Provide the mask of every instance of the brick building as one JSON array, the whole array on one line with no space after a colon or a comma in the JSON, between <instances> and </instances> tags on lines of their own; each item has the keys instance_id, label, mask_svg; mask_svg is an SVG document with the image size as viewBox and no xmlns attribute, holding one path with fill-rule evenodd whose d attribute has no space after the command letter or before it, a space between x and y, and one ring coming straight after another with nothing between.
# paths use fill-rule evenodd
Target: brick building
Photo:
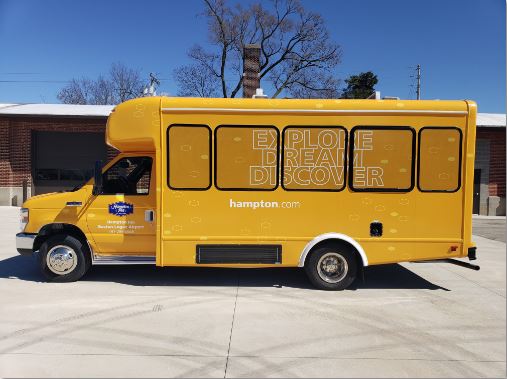
<instances>
[{"instance_id":1,"label":"brick building","mask_svg":"<svg viewBox=\"0 0 507 379\"><path fill-rule=\"evenodd\" d=\"M40 104L0 104L0 205L22 205L23 199L34 195L59 190L71 189L92 175L92 170L95 160L100 159L106 161L115 156L116 151L105 144L104 134L106 121L113 107L107 106ZM474 213L489 215L505 215L506 134L506 116L502 114L479 114L477 122L477 147L474 190Z\"/></svg>"},{"instance_id":2,"label":"brick building","mask_svg":"<svg viewBox=\"0 0 507 379\"><path fill-rule=\"evenodd\" d=\"M479 113L477 122L476 149L474 185L474 213L486 215L506 215L506 207L505 203L506 197L506 114L491 114Z\"/></svg>"},{"instance_id":3,"label":"brick building","mask_svg":"<svg viewBox=\"0 0 507 379\"><path fill-rule=\"evenodd\" d=\"M113 107L109 106L34 104L21 105L13 104L0 104L0 205L21 205L23 200L33 195L54 191L71 189L91 176L95 160L100 159L106 161L116 154L115 150L106 146L104 137L106 120Z\"/></svg>"}]
</instances>

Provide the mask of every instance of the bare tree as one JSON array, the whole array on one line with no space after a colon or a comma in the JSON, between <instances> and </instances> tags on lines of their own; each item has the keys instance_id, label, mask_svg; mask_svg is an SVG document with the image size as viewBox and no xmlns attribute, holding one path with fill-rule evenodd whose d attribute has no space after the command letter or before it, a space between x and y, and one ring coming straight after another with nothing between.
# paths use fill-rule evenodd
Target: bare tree
<instances>
[{"instance_id":1,"label":"bare tree","mask_svg":"<svg viewBox=\"0 0 507 379\"><path fill-rule=\"evenodd\" d=\"M117 104L114 88L114 83L100 75L93 83L91 89L91 94L92 104Z\"/></svg>"},{"instance_id":2,"label":"bare tree","mask_svg":"<svg viewBox=\"0 0 507 379\"><path fill-rule=\"evenodd\" d=\"M140 71L129 68L120 63L113 63L108 76L99 75L97 79L93 80L86 78L73 79L64 87L58 92L57 97L62 103L69 104L76 104L113 105L133 98L140 97L145 83L142 81Z\"/></svg>"},{"instance_id":3,"label":"bare tree","mask_svg":"<svg viewBox=\"0 0 507 379\"><path fill-rule=\"evenodd\" d=\"M91 92L92 84L90 80L86 78L82 78L78 79L72 79L65 87L61 89L57 95L57 98L62 102L68 104L89 104L91 97Z\"/></svg>"},{"instance_id":4,"label":"bare tree","mask_svg":"<svg viewBox=\"0 0 507 379\"><path fill-rule=\"evenodd\" d=\"M129 68L122 64L117 62L112 64L109 75L110 81L113 85L113 91L115 98L118 102L123 102L132 98L139 97L143 90L144 86L144 82L142 81L140 71Z\"/></svg>"},{"instance_id":5,"label":"bare tree","mask_svg":"<svg viewBox=\"0 0 507 379\"><path fill-rule=\"evenodd\" d=\"M174 73L176 80L179 84L178 96L187 96L210 97L219 96L219 83L218 79L211 71L195 65L188 65L177 68Z\"/></svg>"},{"instance_id":6,"label":"bare tree","mask_svg":"<svg viewBox=\"0 0 507 379\"><path fill-rule=\"evenodd\" d=\"M228 6L225 0L203 0L205 5L204 15L208 22L210 51L199 45L194 46L188 53L193 62L191 67L201 75L183 78L181 68L175 71L175 78L182 93L195 96L202 96L203 91L196 91L200 84L191 82L203 82L203 75L210 76L208 84L213 86L224 97L236 97L242 87L243 52L245 45L256 43L261 46L260 78L269 80L275 89L274 98L286 93L294 97L337 97L339 81L335 76L333 70L341 61L341 48L331 40L323 19L319 14L305 10L299 0L272 0L271 6L266 7L260 3L255 3L245 8L239 3L232 7Z\"/></svg>"}]
</instances>

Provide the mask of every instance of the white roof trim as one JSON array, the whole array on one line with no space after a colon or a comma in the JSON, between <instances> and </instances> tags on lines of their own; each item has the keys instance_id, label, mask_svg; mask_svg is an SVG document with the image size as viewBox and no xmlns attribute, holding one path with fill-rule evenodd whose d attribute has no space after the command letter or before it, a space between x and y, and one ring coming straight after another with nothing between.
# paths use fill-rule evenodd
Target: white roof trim
<instances>
[{"instance_id":1,"label":"white roof trim","mask_svg":"<svg viewBox=\"0 0 507 379\"><path fill-rule=\"evenodd\" d=\"M477 126L482 127L506 127L506 114L502 114L482 113L478 113L477 118Z\"/></svg>"},{"instance_id":2,"label":"white roof trim","mask_svg":"<svg viewBox=\"0 0 507 379\"><path fill-rule=\"evenodd\" d=\"M77 116L100 117L108 117L115 106L111 105L84 105L62 104L0 104L0 115L20 115L55 116Z\"/></svg>"},{"instance_id":3,"label":"white roof trim","mask_svg":"<svg viewBox=\"0 0 507 379\"><path fill-rule=\"evenodd\" d=\"M166 113L177 112L211 113L273 113L296 114L306 114L311 113L332 115L345 114L367 113L372 114L391 114L395 113L416 114L431 114L454 115L466 115L467 111L450 111L428 110L395 110L397 109L387 110L382 109L378 110L365 110L359 109L355 110L337 109L335 110L305 109L267 108L269 109L255 108L202 108L162 108L162 112Z\"/></svg>"}]
</instances>

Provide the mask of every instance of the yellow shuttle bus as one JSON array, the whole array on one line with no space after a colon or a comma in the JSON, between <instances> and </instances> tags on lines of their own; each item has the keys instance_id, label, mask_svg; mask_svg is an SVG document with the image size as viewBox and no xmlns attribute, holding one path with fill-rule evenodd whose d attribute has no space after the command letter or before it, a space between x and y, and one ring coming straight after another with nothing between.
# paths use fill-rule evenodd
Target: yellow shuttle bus
<instances>
[{"instance_id":1,"label":"yellow shuttle bus","mask_svg":"<svg viewBox=\"0 0 507 379\"><path fill-rule=\"evenodd\" d=\"M73 281L81 278L92 265L113 264L151 264L159 266L256 267L300 267L305 269L311 282L320 289L337 290L347 288L366 266L408 261L442 260L477 269L475 265L454 258L467 257L475 260L475 246L471 240L476 111L476 103L468 101L336 100L207 99L154 97L132 100L117 106L107 121L107 143L120 151L119 155L104 167L97 165L94 178L75 191L34 196L21 209L22 232L17 235L17 249L22 254L38 253L41 270L50 281Z\"/></svg>"}]
</instances>

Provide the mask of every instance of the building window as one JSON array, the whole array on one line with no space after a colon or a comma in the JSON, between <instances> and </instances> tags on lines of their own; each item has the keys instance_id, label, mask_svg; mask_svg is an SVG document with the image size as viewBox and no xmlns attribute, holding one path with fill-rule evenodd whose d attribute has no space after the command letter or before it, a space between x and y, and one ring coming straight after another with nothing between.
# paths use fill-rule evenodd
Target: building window
<instances>
[{"instance_id":1,"label":"building window","mask_svg":"<svg viewBox=\"0 0 507 379\"><path fill-rule=\"evenodd\" d=\"M152 158L148 157L127 157L119 160L103 174L103 186L102 195L113 195L117 194L134 195L147 195L149 192L151 172L152 162Z\"/></svg>"},{"instance_id":2,"label":"building window","mask_svg":"<svg viewBox=\"0 0 507 379\"><path fill-rule=\"evenodd\" d=\"M319 127L305 126L291 126L285 128L283 132L283 172L282 187L287 190L337 191L343 190L345 186L345 167L347 136L346 130L342 127L334 126Z\"/></svg>"},{"instance_id":3,"label":"building window","mask_svg":"<svg viewBox=\"0 0 507 379\"><path fill-rule=\"evenodd\" d=\"M173 125L168 128L167 136L168 156L168 184L171 189L184 190L204 190L210 188L211 184L211 130L208 126L202 125Z\"/></svg>"},{"instance_id":4,"label":"building window","mask_svg":"<svg viewBox=\"0 0 507 379\"><path fill-rule=\"evenodd\" d=\"M460 130L456 128L423 127L419 133L419 153L418 186L421 192L455 192L460 188L461 154L462 135Z\"/></svg>"},{"instance_id":5,"label":"building window","mask_svg":"<svg viewBox=\"0 0 507 379\"><path fill-rule=\"evenodd\" d=\"M415 131L409 127L371 126L359 126L352 129L351 136L351 151L350 164L351 168L350 187L355 191L369 191L404 192L412 190L414 183L414 173Z\"/></svg>"},{"instance_id":6,"label":"building window","mask_svg":"<svg viewBox=\"0 0 507 379\"><path fill-rule=\"evenodd\" d=\"M219 126L215 131L215 184L218 189L225 190L273 190L277 188L278 176L279 132L277 128L269 126Z\"/></svg>"}]
</instances>

